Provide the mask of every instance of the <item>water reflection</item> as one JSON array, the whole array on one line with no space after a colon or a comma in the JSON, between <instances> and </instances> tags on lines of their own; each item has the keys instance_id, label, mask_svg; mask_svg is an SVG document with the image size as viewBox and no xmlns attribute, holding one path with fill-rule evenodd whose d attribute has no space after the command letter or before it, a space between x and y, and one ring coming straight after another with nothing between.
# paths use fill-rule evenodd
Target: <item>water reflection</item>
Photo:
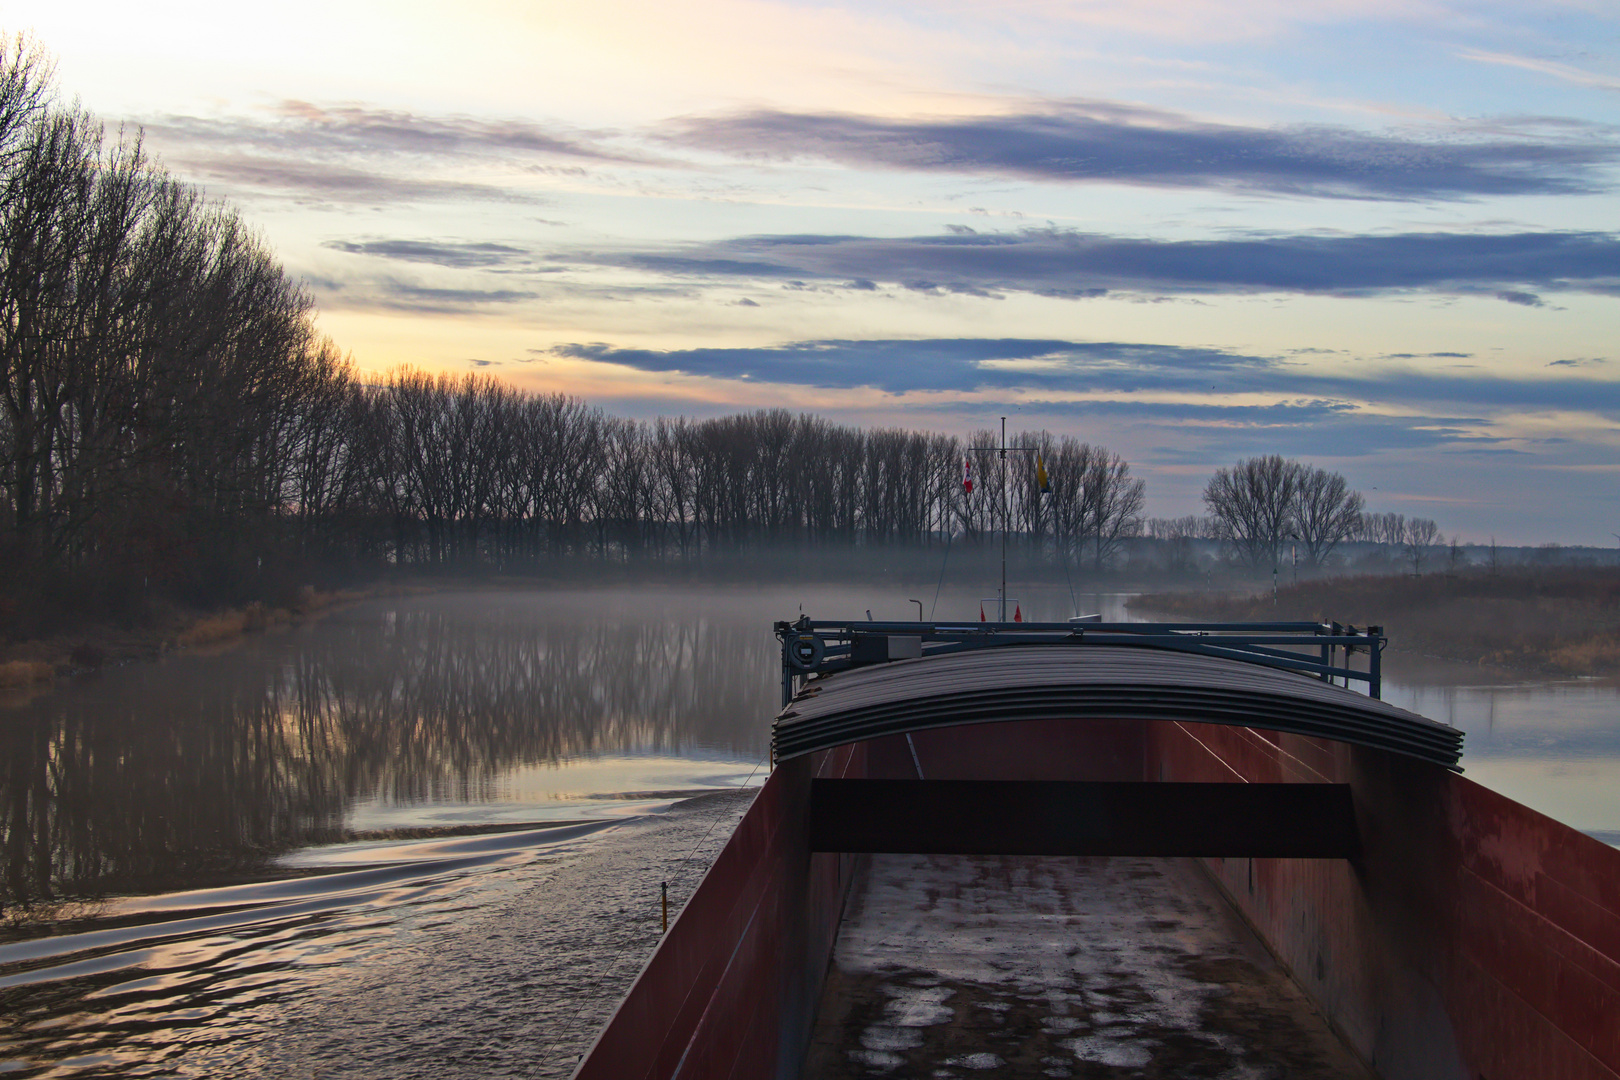
<instances>
[{"instance_id":1,"label":"water reflection","mask_svg":"<svg viewBox=\"0 0 1620 1080\"><path fill-rule=\"evenodd\" d=\"M6 712L0 736L0 828L4 837L3 903L156 889L253 873L282 850L341 836L357 803L487 802L514 772L607 755L709 755L734 762L759 759L775 707L774 642L755 604L694 614L688 598L674 595L653 603L589 594L449 596L367 605L319 624L214 656L186 656L116 671Z\"/></svg>"},{"instance_id":2,"label":"water reflection","mask_svg":"<svg viewBox=\"0 0 1620 1080\"><path fill-rule=\"evenodd\" d=\"M768 624L804 610L820 618L872 612L877 619L915 618L914 594L942 619L977 617L985 587L933 590L917 585L895 589L645 590L451 594L372 602L303 629L253 640L215 656L185 655L113 671L0 712L0 905L222 884L263 874L282 853L353 831L604 817L646 808L624 796L736 784L738 767L763 757L777 700L776 645ZM1492 683L1478 668L1440 664L1392 652L1386 656L1386 699L1468 731L1465 765L1472 776L1586 830L1620 830L1620 805L1600 787L1620 770L1620 712L1611 683ZM1011 590L1028 618L1062 620L1075 608L1123 618L1123 596L1027 587Z\"/></svg>"}]
</instances>

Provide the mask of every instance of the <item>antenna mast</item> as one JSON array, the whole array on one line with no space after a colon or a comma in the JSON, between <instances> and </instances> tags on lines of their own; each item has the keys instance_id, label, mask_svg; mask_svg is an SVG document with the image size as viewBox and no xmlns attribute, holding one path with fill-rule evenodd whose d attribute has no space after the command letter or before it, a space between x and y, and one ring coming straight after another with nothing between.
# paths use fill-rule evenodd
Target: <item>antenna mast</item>
<instances>
[{"instance_id":1,"label":"antenna mast","mask_svg":"<svg viewBox=\"0 0 1620 1080\"><path fill-rule=\"evenodd\" d=\"M1005 464L1009 451L1038 453L1041 448L1032 446L1008 446L1006 431L1006 416L1001 416L1001 443L999 447L976 450L970 447L968 453L995 453L1001 462L1003 526L1001 540L1001 579L998 602L1000 623L1008 621L1005 607L1007 596L1007 535L1010 530L1010 496L1008 488L1009 471Z\"/></svg>"}]
</instances>

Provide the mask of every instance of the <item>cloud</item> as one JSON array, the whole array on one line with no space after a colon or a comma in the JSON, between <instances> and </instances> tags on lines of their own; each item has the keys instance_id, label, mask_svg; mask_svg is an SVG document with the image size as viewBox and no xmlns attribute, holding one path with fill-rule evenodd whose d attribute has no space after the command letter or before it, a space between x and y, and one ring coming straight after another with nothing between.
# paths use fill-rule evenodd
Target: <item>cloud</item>
<instances>
[{"instance_id":1,"label":"cloud","mask_svg":"<svg viewBox=\"0 0 1620 1080\"><path fill-rule=\"evenodd\" d=\"M213 118L168 114L142 120L143 136L163 152L181 174L342 203L373 203L426 199L538 201L500 186L434 177L434 171L454 162L462 170L470 160L533 173L579 174L590 165L652 165L654 159L610 144L611 133L584 131L517 120L488 120L459 115L434 115L356 105L322 106L292 99L264 113Z\"/></svg>"},{"instance_id":2,"label":"cloud","mask_svg":"<svg viewBox=\"0 0 1620 1080\"><path fill-rule=\"evenodd\" d=\"M473 242L386 239L365 241L328 241L321 246L346 253L454 268L482 268L509 265L527 260L528 252L521 247L491 242Z\"/></svg>"},{"instance_id":3,"label":"cloud","mask_svg":"<svg viewBox=\"0 0 1620 1080\"><path fill-rule=\"evenodd\" d=\"M1340 127L1259 128L1206 122L1178 113L1102 101L1071 101L1009 114L908 119L842 114L758 110L726 116L685 118L669 123L662 137L678 145L756 159L819 159L853 167L998 176L1057 183L1100 182L1161 187L1213 188L1255 193L1401 201L1512 195L1595 193L1611 188L1606 169L1620 159L1620 146L1607 129L1578 124L1555 137L1541 131L1485 135L1460 127L1440 140L1373 134Z\"/></svg>"},{"instance_id":4,"label":"cloud","mask_svg":"<svg viewBox=\"0 0 1620 1080\"><path fill-rule=\"evenodd\" d=\"M892 393L1062 384L1076 390L1138 390L1205 386L1211 373L1224 377L1238 371L1260 371L1269 361L1217 350L1123 343L1089 343L1028 339L908 339L900 340L828 340L797 342L774 347L667 350L623 349L604 344L571 344L554 347L553 355L623 365L646 371L833 388L871 387Z\"/></svg>"},{"instance_id":5,"label":"cloud","mask_svg":"<svg viewBox=\"0 0 1620 1080\"><path fill-rule=\"evenodd\" d=\"M334 203L354 203L366 205L427 200L463 200L517 202L542 201L501 187L470 182L411 177L339 164L230 154L203 154L194 156L182 156L174 163L178 171L190 179L210 179L303 199Z\"/></svg>"},{"instance_id":6,"label":"cloud","mask_svg":"<svg viewBox=\"0 0 1620 1080\"><path fill-rule=\"evenodd\" d=\"M654 250L557 253L554 260L583 264L610 265L685 277L837 282L882 282L907 288L973 294L1020 292L1081 299L1118 291L1142 294L1292 293L1357 296L1426 292L1490 295L1521 305L1538 299L1527 290L1578 290L1620 295L1620 237L1603 232L1413 233L1386 235L1289 235L1231 239L1170 241L1111 236L1052 228L1005 232L898 237L835 235L759 235Z\"/></svg>"},{"instance_id":7,"label":"cloud","mask_svg":"<svg viewBox=\"0 0 1620 1080\"><path fill-rule=\"evenodd\" d=\"M1022 399L1020 408L1079 420L1151 427L1164 431L1164 436L1142 442L1137 454L1143 461L1161 464L1211 465L1210 447L1218 447L1222 460L1233 461L1247 456L1277 453L1305 458L1356 458L1392 451L1443 450L1449 454L1516 453L1501 437L1481 433L1490 423L1484 418L1460 416L1418 417L1380 413L1341 402L1306 400L1262 405L1165 403L1125 400L1057 401Z\"/></svg>"},{"instance_id":8,"label":"cloud","mask_svg":"<svg viewBox=\"0 0 1620 1080\"><path fill-rule=\"evenodd\" d=\"M580 163L648 163L648 157L608 147L603 133L590 133L516 120L488 120L456 115L437 116L357 105L323 106L288 99L266 115L217 118L168 115L147 119L142 127L160 142L210 147L237 146L276 156L387 155L508 157L514 153Z\"/></svg>"},{"instance_id":9,"label":"cloud","mask_svg":"<svg viewBox=\"0 0 1620 1080\"><path fill-rule=\"evenodd\" d=\"M1426 407L1437 415L1464 405L1491 412L1574 411L1620 416L1620 383L1583 378L1508 379L1439 368L1432 370L1383 367L1353 376L1312 370L1289 360L1216 349L1126 342L1077 342L1060 340L951 338L933 339L815 340L752 348L627 349L601 343L560 345L549 350L551 355L621 365L644 371L830 389L870 388L897 395L927 392L1019 391L1037 395L1061 392L1073 408L1131 409L1190 417L1202 409L1219 409L1222 416L1239 418L1238 408L1269 409L1274 405L1237 406L1220 401L1232 394L1261 394L1346 416L1368 406L1405 411ZM1179 396L1195 403L1130 400L1129 395ZM1450 421L1424 419L1418 426L1483 422L1461 418ZM1113 395L1114 403L1073 401L1084 395Z\"/></svg>"},{"instance_id":10,"label":"cloud","mask_svg":"<svg viewBox=\"0 0 1620 1080\"><path fill-rule=\"evenodd\" d=\"M488 308L532 301L539 294L521 290L436 287L392 279L369 281L341 281L329 279L314 279L310 282L317 287L322 306L334 309L400 311L427 314L472 314Z\"/></svg>"},{"instance_id":11,"label":"cloud","mask_svg":"<svg viewBox=\"0 0 1620 1080\"><path fill-rule=\"evenodd\" d=\"M1459 55L1464 59L1482 63L1519 68L1550 76L1573 84L1611 91L1620 91L1620 78L1599 74L1569 65L1547 60L1504 53L1468 48L1460 51Z\"/></svg>"}]
</instances>

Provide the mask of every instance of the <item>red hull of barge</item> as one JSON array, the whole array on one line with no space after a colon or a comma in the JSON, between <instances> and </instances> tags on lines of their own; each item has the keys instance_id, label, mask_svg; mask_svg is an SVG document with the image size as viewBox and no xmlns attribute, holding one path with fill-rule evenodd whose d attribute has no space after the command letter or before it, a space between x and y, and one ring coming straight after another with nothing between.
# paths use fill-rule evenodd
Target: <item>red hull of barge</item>
<instances>
[{"instance_id":1,"label":"red hull of barge","mask_svg":"<svg viewBox=\"0 0 1620 1080\"><path fill-rule=\"evenodd\" d=\"M1171 722L1029 721L976 725L916 733L911 737L930 779L1342 783L1352 787L1363 852L1359 859L1208 859L1203 862L1231 901L1361 1058L1390 1080L1620 1079L1620 852L1441 768L1369 748L1237 727ZM809 794L811 777L902 779L918 775L904 736L891 736L791 760L778 768L578 1069L580 1079L795 1077L800 1072L855 857L809 851Z\"/></svg>"}]
</instances>

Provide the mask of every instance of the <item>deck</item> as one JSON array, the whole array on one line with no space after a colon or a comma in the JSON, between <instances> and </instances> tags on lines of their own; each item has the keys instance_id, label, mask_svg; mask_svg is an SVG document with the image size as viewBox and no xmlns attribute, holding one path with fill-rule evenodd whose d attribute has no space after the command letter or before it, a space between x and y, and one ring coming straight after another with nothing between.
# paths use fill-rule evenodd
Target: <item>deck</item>
<instances>
[{"instance_id":1,"label":"deck","mask_svg":"<svg viewBox=\"0 0 1620 1080\"><path fill-rule=\"evenodd\" d=\"M840 932L803 1075L825 1080L877 1077L1220 1077L1367 1080L1372 1078L1190 859L873 855L864 864Z\"/></svg>"}]
</instances>

